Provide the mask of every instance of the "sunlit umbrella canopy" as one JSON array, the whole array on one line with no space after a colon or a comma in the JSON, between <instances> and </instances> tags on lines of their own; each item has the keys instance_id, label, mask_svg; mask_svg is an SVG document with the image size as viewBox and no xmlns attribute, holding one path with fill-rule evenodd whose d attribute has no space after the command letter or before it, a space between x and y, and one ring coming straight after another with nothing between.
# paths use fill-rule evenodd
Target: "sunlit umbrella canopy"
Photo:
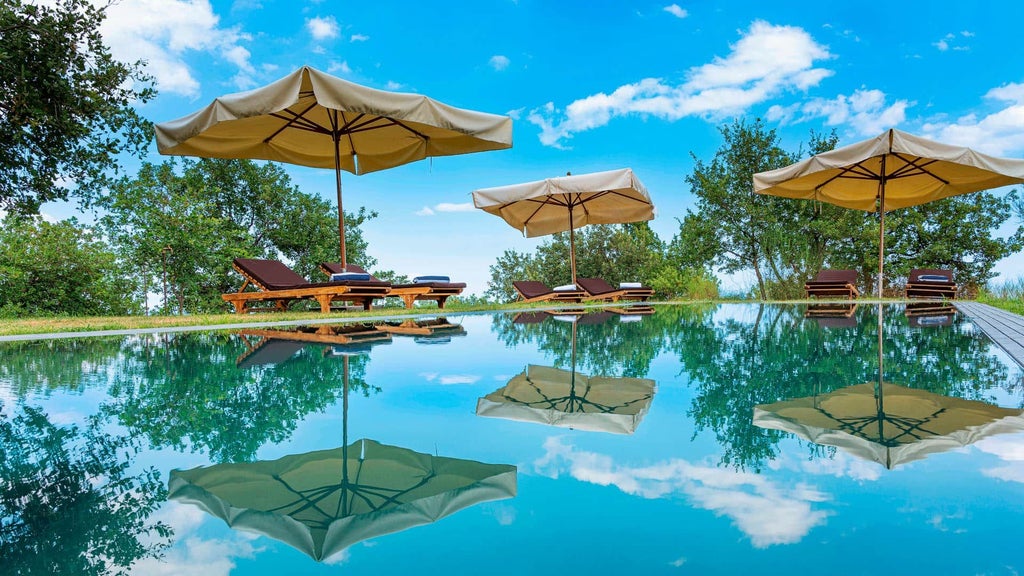
<instances>
[{"instance_id":1,"label":"sunlit umbrella canopy","mask_svg":"<svg viewBox=\"0 0 1024 576\"><path fill-rule=\"evenodd\" d=\"M590 431L598 431L632 435L648 411L656 389L655 381L649 379L618 377L590 376L576 372L577 325L599 324L611 318L612 314L603 312L566 317L571 323L571 370L529 364L524 372L514 377L503 387L478 400L476 412L478 416L495 417Z\"/></svg>"},{"instance_id":2,"label":"sunlit umbrella canopy","mask_svg":"<svg viewBox=\"0 0 1024 576\"><path fill-rule=\"evenodd\" d=\"M884 213L889 210L919 205L943 198L1009 185L1024 183L1024 160L997 158L963 147L947 145L922 138L895 129L891 129L877 137L814 156L786 167L753 175L754 189L757 193L798 199L815 200L853 209L879 212L881 225L879 255L879 297L881 293L884 249Z\"/></svg>"},{"instance_id":3,"label":"sunlit umbrella canopy","mask_svg":"<svg viewBox=\"0 0 1024 576\"><path fill-rule=\"evenodd\" d=\"M472 193L475 207L500 217L528 237L542 236L566 231L570 231L570 253L572 282L576 279L573 230L589 224L614 224L647 221L654 218L654 208L647 190L630 168L617 170L560 177L525 183L477 190Z\"/></svg>"},{"instance_id":4,"label":"sunlit umbrella canopy","mask_svg":"<svg viewBox=\"0 0 1024 576\"><path fill-rule=\"evenodd\" d=\"M364 439L345 447L287 456L277 460L217 465L170 473L169 498L190 503L223 520L231 527L260 533L287 543L317 560L324 560L360 541L435 521L477 503L513 497L516 492L516 467L508 465L497 465L429 455Z\"/></svg>"},{"instance_id":5,"label":"sunlit umbrella canopy","mask_svg":"<svg viewBox=\"0 0 1024 576\"><path fill-rule=\"evenodd\" d=\"M1021 410L1004 408L982 402L950 397L888 383L866 383L843 388L827 394L756 406L754 410L754 424L763 428L776 429L796 434L816 444L834 446L859 457L877 462L891 469L900 464L923 458L929 454L966 446L984 437L1000 433L1024 431L1024 420Z\"/></svg>"},{"instance_id":6,"label":"sunlit umbrella canopy","mask_svg":"<svg viewBox=\"0 0 1024 576\"><path fill-rule=\"evenodd\" d=\"M305 66L285 77L262 88L220 97L204 108L185 117L156 125L157 144L161 154L233 159L261 159L319 168L333 168L336 172L341 264L346 265L340 170L362 174L398 166L424 158L510 148L512 144L512 125L509 117L456 108L421 95L389 92L361 86Z\"/></svg>"}]
</instances>

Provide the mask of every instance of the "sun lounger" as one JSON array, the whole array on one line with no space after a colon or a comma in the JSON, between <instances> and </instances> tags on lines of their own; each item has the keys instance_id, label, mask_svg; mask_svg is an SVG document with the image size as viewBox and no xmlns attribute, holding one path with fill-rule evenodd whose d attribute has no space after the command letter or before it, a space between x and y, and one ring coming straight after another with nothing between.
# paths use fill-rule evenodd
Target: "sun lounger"
<instances>
[{"instance_id":1,"label":"sun lounger","mask_svg":"<svg viewBox=\"0 0 1024 576\"><path fill-rule=\"evenodd\" d=\"M443 308L448 297L460 295L466 287L466 283L457 283L442 281L428 281L399 284L391 284L386 296L395 296L401 298L406 308L411 309L416 300L424 301L432 300L437 302L438 308ZM320 263L320 270L329 275L341 273L343 268L337 263ZM345 272L367 273L363 268L350 263L345 268ZM371 280L377 279L370 276Z\"/></svg>"},{"instance_id":2,"label":"sun lounger","mask_svg":"<svg viewBox=\"0 0 1024 576\"><path fill-rule=\"evenodd\" d=\"M431 320L423 320L409 319L399 322L384 322L374 325L377 330L395 335L416 336L430 336L442 334L450 336L455 335L465 335L465 330L461 325L448 322L446 318L441 317Z\"/></svg>"},{"instance_id":3,"label":"sun lounger","mask_svg":"<svg viewBox=\"0 0 1024 576\"><path fill-rule=\"evenodd\" d=\"M298 350L308 345L315 344L326 345L325 352L330 353L334 348L364 347L371 344L390 343L391 335L375 329L374 325L364 324L348 324L344 325L301 326L290 329L246 329L238 332L247 349L236 361L237 367L244 368L257 365L276 364L289 360ZM260 338L254 345L250 340L251 338Z\"/></svg>"},{"instance_id":4,"label":"sun lounger","mask_svg":"<svg viewBox=\"0 0 1024 576\"><path fill-rule=\"evenodd\" d=\"M585 300L601 300L615 302L622 300L634 300L645 301L653 295L653 289L635 284L631 284L627 287L614 287L601 278L577 278L577 285L586 292Z\"/></svg>"},{"instance_id":5,"label":"sun lounger","mask_svg":"<svg viewBox=\"0 0 1024 576\"><path fill-rule=\"evenodd\" d=\"M958 287L953 280L952 272L948 270L930 269L913 269L910 274L905 289L905 298L930 298L955 299L958 292Z\"/></svg>"},{"instance_id":6,"label":"sun lounger","mask_svg":"<svg viewBox=\"0 0 1024 576\"><path fill-rule=\"evenodd\" d=\"M361 304L365 309L369 309L374 298L380 298L387 294L390 284L377 281L349 281L310 283L282 263L276 260L247 259L235 258L232 265L246 280L237 293L222 294L222 299L234 305L236 312L241 314L252 311L251 303L268 301L273 302L275 310L284 311L294 300L313 299L319 303L322 312L329 312L332 301L347 301ZM256 291L245 292L250 285Z\"/></svg>"},{"instance_id":7,"label":"sun lounger","mask_svg":"<svg viewBox=\"0 0 1024 576\"><path fill-rule=\"evenodd\" d=\"M859 297L859 292L856 286L857 274L856 270L821 270L814 279L805 283L804 287L807 298L816 297L845 297L849 299Z\"/></svg>"},{"instance_id":8,"label":"sun lounger","mask_svg":"<svg viewBox=\"0 0 1024 576\"><path fill-rule=\"evenodd\" d=\"M522 302L579 302L586 297L586 293L578 289L554 290L542 282L536 281L514 281L513 286L519 295Z\"/></svg>"},{"instance_id":9,"label":"sun lounger","mask_svg":"<svg viewBox=\"0 0 1024 576\"><path fill-rule=\"evenodd\" d=\"M823 304L810 304L804 314L805 318L811 318L815 319L820 327L825 328L843 328L856 327L858 323L857 319L854 315L858 307L856 303L849 304L843 303L827 303Z\"/></svg>"},{"instance_id":10,"label":"sun lounger","mask_svg":"<svg viewBox=\"0 0 1024 576\"><path fill-rule=\"evenodd\" d=\"M933 302L919 302L907 303L905 309L905 315L911 328L921 328L945 326L952 325L956 312L954 306L941 302L931 301Z\"/></svg>"}]
</instances>

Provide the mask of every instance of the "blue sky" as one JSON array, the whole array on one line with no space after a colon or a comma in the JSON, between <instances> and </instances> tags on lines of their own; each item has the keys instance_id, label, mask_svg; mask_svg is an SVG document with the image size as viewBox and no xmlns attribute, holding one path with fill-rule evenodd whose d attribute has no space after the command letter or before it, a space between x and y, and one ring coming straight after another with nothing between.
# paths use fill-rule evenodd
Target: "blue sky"
<instances>
[{"instance_id":1,"label":"blue sky","mask_svg":"<svg viewBox=\"0 0 1024 576\"><path fill-rule=\"evenodd\" d=\"M844 143L856 142L891 127L1003 156L1024 157L1024 48L1018 37L1024 6L1017 2L943 2L851 9L833 3L695 2L547 2L502 0L466 2L355 2L256 0L124 0L112 6L103 33L117 58L146 60L160 94L139 109L147 118L160 123L192 112L219 95L260 86L306 64L375 88L421 93L455 106L513 116L515 146L510 150L428 160L362 176L343 174L345 207L365 206L381 214L363 228L379 267L408 274L445 273L469 283L469 292L483 293L490 266L504 249L531 250L544 239L526 239L498 219L471 208L471 190L573 173L632 167L649 189L658 211L652 227L667 242L678 229L677 220L695 203L683 179L693 168L692 154L708 160L721 143L716 127L738 116L765 118L793 150L806 141L810 130L835 129ZM331 171L285 166L301 189L334 200L334 183ZM1019 253L998 266L1003 278L1020 277L1024 259ZM733 290L751 279L728 278L725 287ZM159 161L154 144L150 160Z\"/></svg>"}]
</instances>

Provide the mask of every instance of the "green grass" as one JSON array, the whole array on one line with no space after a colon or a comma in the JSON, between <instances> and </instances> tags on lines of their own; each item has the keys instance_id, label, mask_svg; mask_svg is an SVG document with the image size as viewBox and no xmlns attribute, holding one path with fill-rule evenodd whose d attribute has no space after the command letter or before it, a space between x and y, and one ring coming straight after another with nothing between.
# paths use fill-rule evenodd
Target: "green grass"
<instances>
[{"instance_id":1,"label":"green grass","mask_svg":"<svg viewBox=\"0 0 1024 576\"><path fill-rule=\"evenodd\" d=\"M978 294L978 301L1012 312L1024 315L1024 278L1019 278L999 284L990 284Z\"/></svg>"},{"instance_id":2,"label":"green grass","mask_svg":"<svg viewBox=\"0 0 1024 576\"><path fill-rule=\"evenodd\" d=\"M532 308L551 309L551 303L466 304L451 302L445 309L440 310L432 306L417 307L411 311L397 306L378 308L368 311L358 310L335 312L326 316L318 311L295 311L241 315L233 314L217 314L177 316L70 317L64 316L3 319L0 323L0 336L9 336L116 330L133 330L190 327L215 327L229 325L275 322L304 322L345 321L429 315L433 316L495 311L519 310ZM1024 279L982 291L977 300L1024 316ZM755 300L728 297L714 300L680 300L656 303L681 304L761 303ZM772 304L803 304L818 302L805 300L768 301ZM563 308L602 307L599 302L579 305L562 305ZM886 298L882 302L902 302L902 299ZM876 300L861 298L858 302L863 304Z\"/></svg>"}]
</instances>

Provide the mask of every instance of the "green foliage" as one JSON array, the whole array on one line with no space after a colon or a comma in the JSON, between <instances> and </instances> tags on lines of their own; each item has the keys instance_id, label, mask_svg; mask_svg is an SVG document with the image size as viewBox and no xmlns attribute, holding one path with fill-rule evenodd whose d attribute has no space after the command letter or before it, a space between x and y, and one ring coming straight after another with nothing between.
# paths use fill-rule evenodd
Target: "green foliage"
<instances>
[{"instance_id":1,"label":"green foliage","mask_svg":"<svg viewBox=\"0 0 1024 576\"><path fill-rule=\"evenodd\" d=\"M88 388L105 387L108 381L109 371L114 365L120 351L123 338L119 337L95 338L42 339L5 342L0 348L0 385L20 400L28 396L48 396L51 392L59 390L80 393Z\"/></svg>"},{"instance_id":2,"label":"green foliage","mask_svg":"<svg viewBox=\"0 0 1024 576\"><path fill-rule=\"evenodd\" d=\"M613 285L626 281L647 281L663 266L665 246L646 222L617 225L594 225L575 230L577 277L601 277ZM512 301L518 297L511 283L517 280L537 280L554 287L571 282L569 233L556 233L544 241L533 255L506 250L490 268L491 277L485 296L497 301Z\"/></svg>"},{"instance_id":3,"label":"green foliage","mask_svg":"<svg viewBox=\"0 0 1024 576\"><path fill-rule=\"evenodd\" d=\"M719 280L706 270L697 268L679 268L672 266L662 266L648 282L660 299L710 300L719 298Z\"/></svg>"},{"instance_id":4,"label":"green foliage","mask_svg":"<svg viewBox=\"0 0 1024 576\"><path fill-rule=\"evenodd\" d=\"M1000 283L995 283L991 282L978 292L977 300L1015 313L1024 315L1024 277L1018 277L1018 278Z\"/></svg>"},{"instance_id":5,"label":"green foliage","mask_svg":"<svg viewBox=\"0 0 1024 576\"><path fill-rule=\"evenodd\" d=\"M134 104L148 101L154 94L139 63L127 64L113 60L98 30L105 17L105 7L89 0L61 0L51 3L5 0L0 6L0 143L0 209L23 214L34 214L43 202L66 199L70 192L87 201L105 185L109 170L118 168L118 156L126 151L140 156L152 135L147 122L135 112ZM71 189L60 182L73 182Z\"/></svg>"},{"instance_id":6,"label":"green foliage","mask_svg":"<svg viewBox=\"0 0 1024 576\"><path fill-rule=\"evenodd\" d=\"M244 365L242 361L262 345L274 343L272 338L263 343L260 337L223 333L194 333L141 337L125 346L109 393L115 400L104 407L105 413L113 415L132 432L147 437L154 448L200 451L219 463L252 460L257 449L269 442L280 442L288 438L300 421L312 412L320 412L341 399L346 378L352 391L366 395L379 390L364 381L366 357L338 358L325 355L323 345L307 345L288 359L275 363ZM341 422L337 438L341 440Z\"/></svg>"},{"instance_id":7,"label":"green foliage","mask_svg":"<svg viewBox=\"0 0 1024 576\"><path fill-rule=\"evenodd\" d=\"M142 309L135 277L128 274L110 247L91 230L82 227L73 219L51 224L38 217L7 216L0 231L0 309L3 315L120 315L141 313Z\"/></svg>"},{"instance_id":8,"label":"green foliage","mask_svg":"<svg viewBox=\"0 0 1024 576\"><path fill-rule=\"evenodd\" d=\"M93 418L84 429L75 426L57 427L40 408L25 407L11 417L0 408L0 510L0 561L4 574L15 576L62 574L90 575L127 574L133 563L144 557L158 557L169 544L171 529L164 524L149 522L148 518L166 499L166 491L157 471L151 468L138 472L132 470L132 461L139 449L131 440L103 433L101 422Z\"/></svg>"},{"instance_id":9,"label":"green foliage","mask_svg":"<svg viewBox=\"0 0 1024 576\"><path fill-rule=\"evenodd\" d=\"M100 204L107 212L101 223L126 260L133 264L154 293L162 291L165 271L171 294L167 312L175 308L193 313L220 311L227 307L219 295L237 290L244 280L232 270L231 261L237 257L285 259L298 273L309 279L320 278L319 262L338 260L337 211L330 203L299 191L279 165L241 160L182 160L179 167L174 159L159 165L145 163L135 177L119 180ZM361 208L345 215L348 259L369 269L377 261L366 254L367 245L359 226L377 214Z\"/></svg>"}]
</instances>

